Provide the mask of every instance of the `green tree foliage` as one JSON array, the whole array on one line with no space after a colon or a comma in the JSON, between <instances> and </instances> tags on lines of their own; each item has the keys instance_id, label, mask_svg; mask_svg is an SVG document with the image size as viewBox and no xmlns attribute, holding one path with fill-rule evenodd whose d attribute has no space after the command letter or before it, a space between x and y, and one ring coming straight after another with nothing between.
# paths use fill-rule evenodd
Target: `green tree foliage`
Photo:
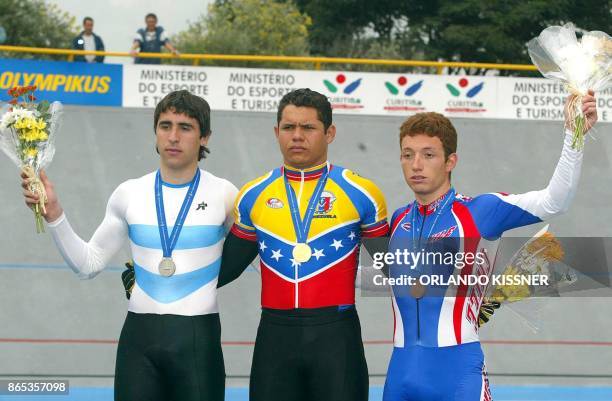
<instances>
[{"instance_id":1,"label":"green tree foliage","mask_svg":"<svg viewBox=\"0 0 612 401\"><path fill-rule=\"evenodd\" d=\"M343 48L347 51L351 49L339 44L344 44L348 41L355 39L363 44L361 38L364 28L369 28L385 41L389 42L395 25L405 12L409 0L382 0L378 1L366 0L336 0L332 2L328 0L296 0L297 6L314 20L310 30L310 42L312 54L331 56L348 55L334 53L330 55L330 50L337 51Z\"/></svg>"},{"instance_id":2,"label":"green tree foliage","mask_svg":"<svg viewBox=\"0 0 612 401\"><path fill-rule=\"evenodd\" d=\"M308 28L311 23L310 17L302 13L298 9L291 1L281 2L270 0L227 0L216 2L209 6L208 14L201 16L184 31L176 35L172 40L178 49L185 53L232 54L309 56L308 33ZM216 65L239 65L234 62L230 63L217 62ZM255 65L262 66L266 63L250 63L251 66ZM269 64L278 67L280 64Z\"/></svg>"},{"instance_id":3,"label":"green tree foliage","mask_svg":"<svg viewBox=\"0 0 612 401\"><path fill-rule=\"evenodd\" d=\"M509 63L531 63L524 44L549 26L573 22L580 28L588 30L610 30L612 20L610 0L492 0L488 1L470 0L454 1L446 0L435 2L420 0L413 2L415 6L409 16L409 30L404 36L411 45L421 50L429 59Z\"/></svg>"},{"instance_id":4,"label":"green tree foliage","mask_svg":"<svg viewBox=\"0 0 612 401\"><path fill-rule=\"evenodd\" d=\"M310 29L310 43L313 54L332 56L348 56L355 47L363 47L365 33L376 39L371 44L384 49L395 49L403 59L414 59L510 63L531 63L524 44L549 26L573 22L579 29L612 32L612 2L608 0L448 0L339 0L330 5L326 0L297 0L300 9L312 17L313 23ZM364 54L376 54L376 49L366 50Z\"/></svg>"},{"instance_id":5,"label":"green tree foliage","mask_svg":"<svg viewBox=\"0 0 612 401\"><path fill-rule=\"evenodd\" d=\"M328 50L328 54L338 57L358 58L367 59L375 59L398 60L403 58L399 41L383 39L384 38L361 35L351 38L345 38L334 40ZM379 71L392 72L401 72L406 71L406 67L398 66L389 66L362 64L363 65L347 64L323 64L321 68L329 70L349 70L370 71L375 72Z\"/></svg>"},{"instance_id":6,"label":"green tree foliage","mask_svg":"<svg viewBox=\"0 0 612 401\"><path fill-rule=\"evenodd\" d=\"M57 48L71 48L71 42L78 32L78 28L74 17L63 11L55 4L47 3L43 0L0 0L0 25L5 29L7 36L6 45ZM4 52L1 56L6 57L47 59L65 58L65 56L32 55L25 53L15 53L11 54Z\"/></svg>"}]
</instances>

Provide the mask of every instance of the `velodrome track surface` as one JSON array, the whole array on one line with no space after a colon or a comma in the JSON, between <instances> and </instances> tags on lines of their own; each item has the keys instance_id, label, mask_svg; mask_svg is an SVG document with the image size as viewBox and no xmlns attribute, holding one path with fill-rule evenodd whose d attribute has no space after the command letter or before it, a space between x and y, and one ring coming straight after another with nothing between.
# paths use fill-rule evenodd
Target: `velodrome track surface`
<instances>
[{"instance_id":1,"label":"velodrome track surface","mask_svg":"<svg viewBox=\"0 0 612 401\"><path fill-rule=\"evenodd\" d=\"M0 157L0 225L3 234L0 243L0 377L69 377L73 386L111 387L116 343L127 310L119 275L128 254L126 249L116 256L108 269L93 280L81 281L65 266L48 234L36 236L32 214L23 205L17 170L5 156ZM481 332L490 378L500 395L513 389L503 385L541 385L572 386L574 398L558 396L554 399L612 399L610 390L591 386L612 386L612 291L608 288L543 301L546 305L536 333L512 310L504 306ZM74 228L84 238L89 238L103 217L108 196L121 181L150 172L158 166L152 127L152 110L91 107L66 107L63 127L57 138L57 152L49 173ZM522 192L545 187L561 150L562 131L560 122L454 119L459 135L459 164L453 175L453 184L465 196L491 191ZM390 212L412 199L401 175L397 134L402 117L336 116L338 135L330 150L330 161L351 168L378 183L385 194ZM281 160L273 134L274 113L212 112L211 153L202 166L240 186L249 180L279 165ZM569 213L552 221L553 231L560 236L612 237L611 181L612 124L600 124L594 139L588 139L579 191ZM245 386L248 379L252 346L259 317L259 275L249 270L242 277L219 293L228 386ZM358 303L372 384L381 386L390 354L393 324L389 298L385 297L359 296ZM509 233L515 235L535 233L535 227ZM554 398L500 398L496 399L550 399Z\"/></svg>"}]
</instances>

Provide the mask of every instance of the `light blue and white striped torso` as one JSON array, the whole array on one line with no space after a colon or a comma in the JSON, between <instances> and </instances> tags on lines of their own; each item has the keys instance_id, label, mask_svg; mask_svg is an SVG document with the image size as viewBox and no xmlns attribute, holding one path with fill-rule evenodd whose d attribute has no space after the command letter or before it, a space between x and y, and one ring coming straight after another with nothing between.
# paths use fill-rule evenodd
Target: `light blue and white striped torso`
<instances>
[{"instance_id":1,"label":"light blue and white striped torso","mask_svg":"<svg viewBox=\"0 0 612 401\"><path fill-rule=\"evenodd\" d=\"M236 187L228 181L201 170L201 179L172 256L176 266L176 273L169 277L160 276L158 266L162 258L162 250L156 214L154 185L155 173L127 182L130 187L130 200L125 214L129 232L130 246L135 266L136 281L129 304L129 310L136 313L171 314L192 316L218 312L216 286L220 265L223 242L231 214L233 202L237 192ZM175 223L178 213L188 189L188 184L180 186L163 183L163 194L167 225L170 233Z\"/></svg>"}]
</instances>

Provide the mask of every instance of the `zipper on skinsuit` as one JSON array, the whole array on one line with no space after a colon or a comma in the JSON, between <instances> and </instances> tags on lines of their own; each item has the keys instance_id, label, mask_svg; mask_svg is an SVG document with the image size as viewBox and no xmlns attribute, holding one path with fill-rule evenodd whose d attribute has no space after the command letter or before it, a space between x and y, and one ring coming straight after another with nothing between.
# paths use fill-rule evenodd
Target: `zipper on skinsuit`
<instances>
[{"instance_id":1,"label":"zipper on skinsuit","mask_svg":"<svg viewBox=\"0 0 612 401\"><path fill-rule=\"evenodd\" d=\"M420 302L420 298L415 298L416 302L416 307L417 329L417 342L421 343L420 342L420 305L419 300ZM424 228L425 221L427 214L428 206L424 204L423 217L419 234L419 239L418 244L420 249L421 243L422 235Z\"/></svg>"}]
</instances>

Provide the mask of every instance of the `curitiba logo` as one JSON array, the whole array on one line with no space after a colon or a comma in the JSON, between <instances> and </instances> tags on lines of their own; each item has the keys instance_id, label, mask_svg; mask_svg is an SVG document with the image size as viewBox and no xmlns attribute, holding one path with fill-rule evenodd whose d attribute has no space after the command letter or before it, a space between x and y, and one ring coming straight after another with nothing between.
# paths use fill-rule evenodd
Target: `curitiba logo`
<instances>
[{"instance_id":1,"label":"curitiba logo","mask_svg":"<svg viewBox=\"0 0 612 401\"><path fill-rule=\"evenodd\" d=\"M346 76L343 74L338 74L335 78L335 84L326 79L323 82L327 89L332 93L337 93L340 88L346 81ZM342 91L343 93L348 95L352 93L360 86L362 78L360 78L343 87L345 88Z\"/></svg>"},{"instance_id":2,"label":"curitiba logo","mask_svg":"<svg viewBox=\"0 0 612 401\"><path fill-rule=\"evenodd\" d=\"M481 82L468 90L466 94L466 98L471 98L477 95L482 89L484 85L484 82ZM451 95L455 97L459 97L462 92L453 85L449 83L446 86ZM469 84L468 79L464 78L459 80L458 85L461 88L467 88Z\"/></svg>"},{"instance_id":3,"label":"curitiba logo","mask_svg":"<svg viewBox=\"0 0 612 401\"><path fill-rule=\"evenodd\" d=\"M407 78L401 75L397 80L397 85L402 89L405 96L411 96L420 90L424 81L422 80L409 86L404 90L403 88L408 82ZM393 95L399 95L400 91L397 86L387 81L386 80L385 85L388 91Z\"/></svg>"},{"instance_id":4,"label":"curitiba logo","mask_svg":"<svg viewBox=\"0 0 612 401\"><path fill-rule=\"evenodd\" d=\"M399 76L395 82L385 81L385 86L387 90L392 96L385 99L385 103L383 109L388 112L419 112L425 110L422 100L417 96L412 97L423 87L424 80L421 80L415 83L408 84L409 82L405 76Z\"/></svg>"}]
</instances>

